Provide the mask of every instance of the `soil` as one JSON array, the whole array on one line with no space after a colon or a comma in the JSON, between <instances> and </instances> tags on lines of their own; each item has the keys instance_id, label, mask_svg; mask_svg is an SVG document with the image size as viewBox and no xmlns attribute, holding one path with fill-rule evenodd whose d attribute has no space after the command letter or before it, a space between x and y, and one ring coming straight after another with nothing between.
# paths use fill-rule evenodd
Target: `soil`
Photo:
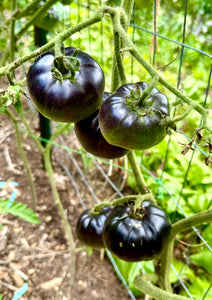
<instances>
[{"instance_id":1,"label":"soil","mask_svg":"<svg viewBox=\"0 0 212 300\"><path fill-rule=\"evenodd\" d=\"M4 295L3 299L8 300L26 283L28 283L28 291L21 297L13 299L38 300L67 300L88 300L92 299L105 300L114 300L118 299L127 300L131 299L127 290L118 279L110 262L106 255L99 250L93 250L91 254L84 250L76 253L76 274L74 284L71 289L70 285L69 252L61 220L55 206L48 178L43 167L41 155L31 138L27 135L24 127L20 124L20 129L23 147L29 161L33 176L37 198L36 213L42 223L38 225L32 224L10 214L0 216L0 263L0 295ZM91 187L100 201L107 199L114 195L114 190L93 163L88 163L85 157L74 151L69 152L60 147L54 146L52 156L52 161L59 194L63 205L65 209L73 232L76 248L84 246L76 239L75 228L78 217L85 207L92 207L95 203L94 198L89 190ZM0 143L0 182L6 182L6 186L0 189L0 199L7 199L15 189L17 193L15 201L25 203L32 208L32 198L25 170L17 148L13 123L5 114L1 114ZM27 119L31 124L34 134L39 135L39 128L38 115L30 110L26 100L24 105ZM57 143L61 145L65 141L70 148L76 150L81 148L72 130L72 134L63 135L63 140L59 139ZM113 168L109 178L118 187L123 180L124 174L119 169ZM98 165L108 173L109 166L99 160ZM58 162L63 163L69 172L69 177ZM84 174L88 184L87 187L80 171ZM18 182L18 187L12 186L11 182Z\"/></svg>"}]
</instances>

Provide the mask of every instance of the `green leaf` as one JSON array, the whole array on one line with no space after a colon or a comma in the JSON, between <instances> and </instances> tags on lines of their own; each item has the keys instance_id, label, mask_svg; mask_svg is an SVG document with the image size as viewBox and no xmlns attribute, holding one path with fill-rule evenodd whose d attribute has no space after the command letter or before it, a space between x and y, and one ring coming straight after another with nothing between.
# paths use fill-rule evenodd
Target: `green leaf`
<instances>
[{"instance_id":1,"label":"green leaf","mask_svg":"<svg viewBox=\"0 0 212 300\"><path fill-rule=\"evenodd\" d=\"M203 267L211 274L212 274L212 270L211 257L211 253L208 249L204 249L206 250L203 250L198 253L191 255L190 257L193 261L197 263Z\"/></svg>"},{"instance_id":2,"label":"green leaf","mask_svg":"<svg viewBox=\"0 0 212 300\"><path fill-rule=\"evenodd\" d=\"M22 103L19 98L14 105L15 108L18 113L20 113L22 109Z\"/></svg>"},{"instance_id":3,"label":"green leaf","mask_svg":"<svg viewBox=\"0 0 212 300\"><path fill-rule=\"evenodd\" d=\"M204 178L204 171L201 165L197 164L198 163L193 163L188 174L188 178L190 182L191 186L195 186L200 183L201 183Z\"/></svg>"},{"instance_id":4,"label":"green leaf","mask_svg":"<svg viewBox=\"0 0 212 300\"><path fill-rule=\"evenodd\" d=\"M140 263L130 262L125 261L118 258L114 255L112 255L115 262L120 272L124 278L128 285L130 289L133 293L136 297L137 296L141 295L141 291L140 291L134 287L133 283L135 276L137 276L140 270L141 270L141 266Z\"/></svg>"},{"instance_id":5,"label":"green leaf","mask_svg":"<svg viewBox=\"0 0 212 300\"><path fill-rule=\"evenodd\" d=\"M40 224L41 222L36 215L33 210L27 207L27 205L19 202L13 202L11 206L11 201L7 200L1 200L0 203L0 211L2 214L6 213L10 213L13 215L17 216L26 221L32 223L36 224Z\"/></svg>"},{"instance_id":6,"label":"green leaf","mask_svg":"<svg viewBox=\"0 0 212 300\"><path fill-rule=\"evenodd\" d=\"M0 40L0 49L3 49L1 50L5 49L6 45L7 45L7 41L6 38L1 37Z\"/></svg>"},{"instance_id":7,"label":"green leaf","mask_svg":"<svg viewBox=\"0 0 212 300\"><path fill-rule=\"evenodd\" d=\"M203 238L207 241L210 246L212 247L212 225L211 223L209 224L208 225L202 233Z\"/></svg>"}]
</instances>

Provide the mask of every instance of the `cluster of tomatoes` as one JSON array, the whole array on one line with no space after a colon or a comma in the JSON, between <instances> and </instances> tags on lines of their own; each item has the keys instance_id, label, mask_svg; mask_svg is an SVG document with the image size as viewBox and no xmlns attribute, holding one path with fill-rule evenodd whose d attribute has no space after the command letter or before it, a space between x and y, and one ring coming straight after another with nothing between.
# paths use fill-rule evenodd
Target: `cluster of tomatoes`
<instances>
[{"instance_id":1,"label":"cluster of tomatoes","mask_svg":"<svg viewBox=\"0 0 212 300\"><path fill-rule=\"evenodd\" d=\"M165 212L148 200L142 202L140 209L135 209L134 203L128 203L124 205L111 206L103 208L101 212L97 213L87 210L82 213L77 222L76 231L78 239L88 246L95 248L106 248L122 260L134 262L145 260L150 260L160 255L169 236L171 226Z\"/></svg>"},{"instance_id":2,"label":"cluster of tomatoes","mask_svg":"<svg viewBox=\"0 0 212 300\"><path fill-rule=\"evenodd\" d=\"M97 62L89 55L72 47L69 47L64 50L64 55L65 63L59 63L53 51L46 52L34 62L27 73L27 80L28 88L31 98L39 112L51 120L62 122L71 122L75 123L75 132L83 148L88 152L100 157L111 159L117 158L123 156L131 149L147 149L157 144L163 140L166 135L167 130L166 126L161 124L161 120L169 115L169 105L167 97L154 87L146 99L142 99L142 92L149 86L146 82L131 83L123 85L113 93L104 92L105 84L104 72ZM53 69L58 71L56 77Z\"/></svg>"},{"instance_id":3,"label":"cluster of tomatoes","mask_svg":"<svg viewBox=\"0 0 212 300\"><path fill-rule=\"evenodd\" d=\"M27 76L27 84L32 101L39 112L50 120L61 122L74 123L75 132L83 148L88 152L103 158L112 159L124 156L130 149L147 149L161 142L166 135L167 127L160 121L169 115L169 105L167 97L156 88L150 90L148 95L144 97L145 92L150 85L144 82L124 84L113 93L105 92L105 79L103 70L91 56L73 47L64 48L64 55L56 58L53 50L47 52L38 57L30 67ZM135 209L135 206L131 204L106 207L98 214L85 210L78 220L76 232L79 240L92 247L105 247L120 258L129 261L150 260L161 252L170 230L170 224L165 213L150 201L143 201L140 208Z\"/></svg>"}]
</instances>

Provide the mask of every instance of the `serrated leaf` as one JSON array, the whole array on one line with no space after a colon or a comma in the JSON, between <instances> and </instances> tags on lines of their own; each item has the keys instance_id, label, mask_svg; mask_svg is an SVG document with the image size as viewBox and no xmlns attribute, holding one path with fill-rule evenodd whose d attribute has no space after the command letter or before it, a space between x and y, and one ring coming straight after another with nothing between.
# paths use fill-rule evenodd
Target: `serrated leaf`
<instances>
[{"instance_id":1,"label":"serrated leaf","mask_svg":"<svg viewBox=\"0 0 212 300\"><path fill-rule=\"evenodd\" d=\"M11 206L11 201L7 200L1 200L0 203L0 211L2 214L6 213L10 213L13 215L17 216L26 221L31 223L38 224L42 222L38 219L38 218L33 210L27 207L27 205L19 202L14 202Z\"/></svg>"}]
</instances>

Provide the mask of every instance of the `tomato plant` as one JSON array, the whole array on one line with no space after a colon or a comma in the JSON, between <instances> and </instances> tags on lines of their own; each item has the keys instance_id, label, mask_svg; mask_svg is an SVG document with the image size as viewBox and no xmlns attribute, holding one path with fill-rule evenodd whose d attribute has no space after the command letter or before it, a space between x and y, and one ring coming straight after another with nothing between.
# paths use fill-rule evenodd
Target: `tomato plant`
<instances>
[{"instance_id":1,"label":"tomato plant","mask_svg":"<svg viewBox=\"0 0 212 300\"><path fill-rule=\"evenodd\" d=\"M89 116L97 110L101 102L105 83L103 71L96 61L85 52L79 51L72 47L65 48L65 62L56 58L53 51L46 52L31 65L27 74L27 82L30 96L38 111L46 117L52 120L62 122L77 122Z\"/></svg>"},{"instance_id":2,"label":"tomato plant","mask_svg":"<svg viewBox=\"0 0 212 300\"><path fill-rule=\"evenodd\" d=\"M161 120L169 115L169 103L167 97L156 88L152 89L148 97L143 99L142 94L148 87L147 82L139 82L134 84L132 83L123 85L104 102L100 110L99 117L100 129L105 139L111 144L129 149L147 149L161 142L167 134L167 126L161 124Z\"/></svg>"},{"instance_id":3,"label":"tomato plant","mask_svg":"<svg viewBox=\"0 0 212 300\"><path fill-rule=\"evenodd\" d=\"M95 248L103 248L104 246L102 239L102 233L107 216L108 216L112 209L112 207L104 207L101 212L97 214L93 214L87 209L82 213L77 222L76 229L76 233L79 240L88 246Z\"/></svg>"},{"instance_id":4,"label":"tomato plant","mask_svg":"<svg viewBox=\"0 0 212 300\"><path fill-rule=\"evenodd\" d=\"M118 158L124 156L128 151L128 150L120 147L109 144L104 138L100 130L99 124L98 113L99 115L99 110L96 111L96 112L87 118L76 123L75 124L74 128L78 139L85 150L90 153L99 157L110 159ZM103 101L104 101L112 94L105 92L103 96Z\"/></svg>"},{"instance_id":5,"label":"tomato plant","mask_svg":"<svg viewBox=\"0 0 212 300\"><path fill-rule=\"evenodd\" d=\"M103 240L106 248L118 257L127 261L132 261L151 260L160 254L164 247L170 233L171 226L167 216L163 210L153 204L151 201L146 200L142 202L140 209L135 209L135 206L129 205L128 206L120 205L116 206L111 212L106 220L103 232Z\"/></svg>"}]
</instances>

